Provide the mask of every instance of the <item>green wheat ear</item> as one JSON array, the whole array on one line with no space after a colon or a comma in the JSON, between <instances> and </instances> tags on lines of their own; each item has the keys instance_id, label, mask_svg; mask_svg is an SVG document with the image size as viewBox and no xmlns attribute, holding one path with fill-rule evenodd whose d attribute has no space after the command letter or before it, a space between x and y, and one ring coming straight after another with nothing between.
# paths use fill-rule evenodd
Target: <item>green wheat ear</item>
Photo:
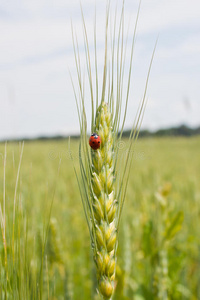
<instances>
[{"instance_id":1,"label":"green wheat ear","mask_svg":"<svg viewBox=\"0 0 200 300\"><path fill-rule=\"evenodd\" d=\"M97 150L92 150L92 172L91 176L92 190L92 208L94 212L94 224L97 250L94 256L97 268L97 273L99 288L102 295L108 300L113 295L113 283L115 276L115 266L116 262L115 255L117 233L116 232L116 210L117 202L115 198L114 181L115 177L114 166L114 144L115 136L113 130L112 118L108 104L107 105L104 101L97 110L95 121L95 131L101 138L101 147Z\"/></svg>"},{"instance_id":2,"label":"green wheat ear","mask_svg":"<svg viewBox=\"0 0 200 300\"><path fill-rule=\"evenodd\" d=\"M105 43L104 64L102 89L99 86L99 72L97 67L96 26L96 17L94 27L94 51L95 55L94 60L94 75L90 55L90 51L86 27L82 11L83 28L85 43L85 54L90 95L92 116L91 117L91 132L99 135L101 139L100 149L94 150L89 147L87 131L87 121L85 105L85 98L84 77L82 73L83 68L81 62L77 37L76 37L72 27L72 33L76 66L78 78L78 93L72 80L77 107L80 126L80 132L79 159L81 177L75 168L75 171L79 186L83 206L89 229L94 260L97 268L98 289L103 299L111 299L114 292L115 280L116 258L117 245L119 226L121 215L126 193L127 185L131 164L131 150L134 142L137 138L141 124L146 102L146 92L153 56L152 57L146 82L145 91L135 119L127 145L122 157L119 154L118 146L122 136L127 110L131 77L132 64L135 36L139 12L139 8L138 10L129 57L127 54L127 37L124 37L124 6L122 6L122 10L118 21L115 13L114 24L111 23L109 17L109 7L108 5L106 17ZM126 91L124 115L122 119L122 124L121 129L119 132L120 119L122 108L122 92ZM127 71L128 79L124 88L125 65L129 66ZM110 25L110 32L111 40L108 44L108 29ZM127 65L126 61L128 56L129 60Z\"/></svg>"}]
</instances>

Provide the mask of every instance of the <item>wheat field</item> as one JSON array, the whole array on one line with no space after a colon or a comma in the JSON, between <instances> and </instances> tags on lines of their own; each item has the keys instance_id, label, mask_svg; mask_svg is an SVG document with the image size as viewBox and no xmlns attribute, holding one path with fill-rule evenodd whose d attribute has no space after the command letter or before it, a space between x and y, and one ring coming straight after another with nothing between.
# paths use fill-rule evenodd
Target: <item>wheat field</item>
<instances>
[{"instance_id":1,"label":"wheat field","mask_svg":"<svg viewBox=\"0 0 200 300\"><path fill-rule=\"evenodd\" d=\"M71 140L69 151L68 139L60 141L39 141L25 142L20 167L19 166L22 143L14 143L0 144L0 192L1 214L0 261L0 299L101 299L96 291L97 287L96 272L91 251L89 234L83 210L77 182L70 156L70 151L73 156L75 167L79 166L78 140ZM159 138L139 139L132 152L133 160L119 234L118 256L115 281L116 289L113 299L134 299L138 300L165 299L200 299L200 231L199 227L200 217L200 162L199 158L200 138L175 138ZM127 140L122 139L118 146L122 155L127 149Z\"/></svg>"}]
</instances>

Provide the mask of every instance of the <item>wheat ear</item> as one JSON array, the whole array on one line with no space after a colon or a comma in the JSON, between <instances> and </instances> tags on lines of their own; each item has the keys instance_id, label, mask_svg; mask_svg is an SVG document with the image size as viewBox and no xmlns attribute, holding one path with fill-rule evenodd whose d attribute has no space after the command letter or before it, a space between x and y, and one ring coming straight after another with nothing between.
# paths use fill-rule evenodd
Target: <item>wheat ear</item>
<instances>
[{"instance_id":1,"label":"wheat ear","mask_svg":"<svg viewBox=\"0 0 200 300\"><path fill-rule=\"evenodd\" d=\"M115 14L114 26L110 22L112 42L108 43L109 11L108 5L106 17L105 46L102 89L99 85L99 79L97 59L96 28L96 19L95 17L94 36L94 68L95 72L93 72L88 39L84 18L82 13L85 54L89 87L91 103L91 133L97 133L101 139L101 145L99 149L94 150L89 147L87 131L87 119L85 105L85 93L83 69L79 51L78 40L72 28L72 32L75 60L78 82L78 92L72 80L80 125L80 140L79 151L80 177L75 167L74 168L79 186L83 206L90 234L94 260L97 268L98 289L102 297L106 300L111 299L114 292L115 280L116 256L119 225L127 188L128 179L130 171L132 158L131 153L133 142L136 141L141 124L146 103L146 93L149 76L154 53L153 53L147 77L144 95L137 112L127 145L126 150L123 154L123 158L119 156L119 148L124 126L128 104L135 36L139 12L139 8L138 11L130 52L128 64L124 64L127 59L127 46L124 35L124 5L118 22ZM119 130L122 107L122 99L124 83L125 65L129 65L127 71L128 77L125 90L125 105L124 114L122 121L121 131ZM117 24L119 24L118 35L116 38ZM73 155L71 157L73 161Z\"/></svg>"},{"instance_id":2,"label":"wheat ear","mask_svg":"<svg viewBox=\"0 0 200 300\"><path fill-rule=\"evenodd\" d=\"M113 293L113 285L115 269L116 230L116 203L114 185L114 180L115 176L114 171L114 135L112 123L112 118L108 104L107 105L104 101L97 110L95 122L95 131L101 138L101 147L97 150L91 150L92 158L92 181L91 179L92 187L92 207L94 212L95 232L97 250L94 257L97 268L97 275L100 293L107 299L109 299Z\"/></svg>"}]
</instances>

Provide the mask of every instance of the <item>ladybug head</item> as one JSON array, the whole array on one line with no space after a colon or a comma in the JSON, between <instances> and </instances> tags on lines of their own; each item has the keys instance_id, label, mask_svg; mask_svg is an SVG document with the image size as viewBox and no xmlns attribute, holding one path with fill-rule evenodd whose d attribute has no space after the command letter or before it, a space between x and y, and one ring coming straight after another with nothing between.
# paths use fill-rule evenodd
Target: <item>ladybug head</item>
<instances>
[{"instance_id":1,"label":"ladybug head","mask_svg":"<svg viewBox=\"0 0 200 300\"><path fill-rule=\"evenodd\" d=\"M90 135L96 139L98 138L98 137L97 133L92 133L94 134Z\"/></svg>"}]
</instances>

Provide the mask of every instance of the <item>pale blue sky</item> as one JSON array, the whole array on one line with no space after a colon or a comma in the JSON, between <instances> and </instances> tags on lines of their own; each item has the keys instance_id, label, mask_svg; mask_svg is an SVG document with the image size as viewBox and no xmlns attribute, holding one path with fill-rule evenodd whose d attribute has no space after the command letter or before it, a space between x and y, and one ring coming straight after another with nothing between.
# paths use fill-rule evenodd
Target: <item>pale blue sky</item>
<instances>
[{"instance_id":1,"label":"pale blue sky","mask_svg":"<svg viewBox=\"0 0 200 300\"><path fill-rule=\"evenodd\" d=\"M72 86L69 74L69 69L75 79L75 70L71 31L71 19L77 33L81 51L81 57L84 57L82 42L82 25L79 0L18 0L0 0L0 139L15 137L78 133L79 127ZM138 102L142 98L149 63L156 39L159 33L159 39L154 60L148 88L148 102L143 123L143 128L156 129L162 127L179 125L183 123L192 126L200 126L200 0L142 0L134 58L132 83L126 127L130 127L133 121ZM92 46L95 3L97 14L97 38L99 63L103 54L104 38L103 34L106 4L106 0L82 0L82 4L90 42ZM133 34L133 26L139 1L131 0L125 0L125 13L126 21L130 20L129 36ZM111 2L115 7L116 0ZM122 1L118 0L119 8Z\"/></svg>"}]
</instances>

